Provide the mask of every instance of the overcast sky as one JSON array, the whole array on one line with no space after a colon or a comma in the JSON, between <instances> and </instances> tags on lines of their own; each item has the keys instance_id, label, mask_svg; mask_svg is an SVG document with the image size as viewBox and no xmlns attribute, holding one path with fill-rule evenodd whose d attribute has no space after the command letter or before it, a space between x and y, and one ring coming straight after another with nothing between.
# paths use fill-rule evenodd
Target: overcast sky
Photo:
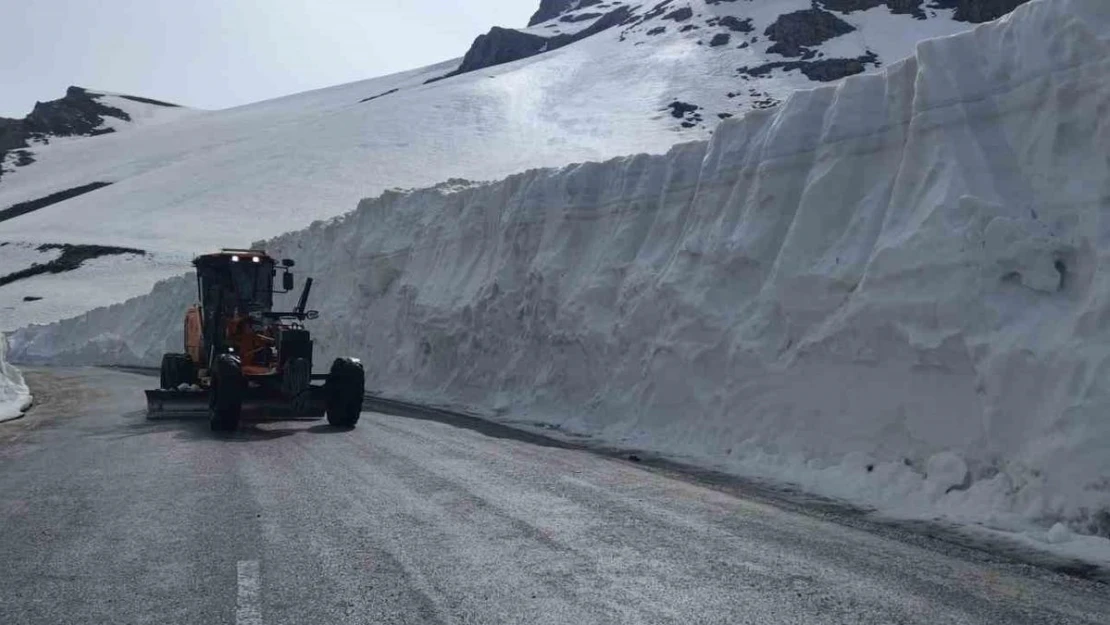
<instances>
[{"instance_id":1,"label":"overcast sky","mask_svg":"<svg viewBox=\"0 0 1110 625\"><path fill-rule=\"evenodd\" d=\"M0 0L0 116L23 117L37 100L57 99L69 85L150 97L208 109L224 108L288 94L387 74L461 56L475 37L494 25L523 26L540 4L535 0Z\"/></svg>"}]
</instances>

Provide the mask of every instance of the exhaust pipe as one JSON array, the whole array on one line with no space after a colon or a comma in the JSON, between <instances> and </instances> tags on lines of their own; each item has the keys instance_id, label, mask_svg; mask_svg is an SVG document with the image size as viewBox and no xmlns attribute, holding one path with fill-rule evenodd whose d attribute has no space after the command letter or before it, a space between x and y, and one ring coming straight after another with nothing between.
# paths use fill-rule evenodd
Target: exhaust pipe
<instances>
[{"instance_id":1,"label":"exhaust pipe","mask_svg":"<svg viewBox=\"0 0 1110 625\"><path fill-rule=\"evenodd\" d=\"M313 282L313 278L309 277L305 279L305 283L297 305L294 311L299 314L303 314L305 310Z\"/></svg>"}]
</instances>

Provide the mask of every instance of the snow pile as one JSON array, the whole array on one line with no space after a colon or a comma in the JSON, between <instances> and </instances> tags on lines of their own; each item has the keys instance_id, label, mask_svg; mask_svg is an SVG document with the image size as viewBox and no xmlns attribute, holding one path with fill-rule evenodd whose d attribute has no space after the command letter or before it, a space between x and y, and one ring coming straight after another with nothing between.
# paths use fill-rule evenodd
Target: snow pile
<instances>
[{"instance_id":1,"label":"snow pile","mask_svg":"<svg viewBox=\"0 0 1110 625\"><path fill-rule=\"evenodd\" d=\"M1110 253L1106 244L1110 191L1110 5L1102 0L1041 0L971 32L921 43L914 58L826 88L796 92L780 107L723 123L709 142L683 143L661 156L642 155L518 174L496 183L389 193L361 202L356 213L269 241L270 253L297 259L299 274L317 277L312 303L323 315L313 326L322 364L340 352L364 358L370 387L405 398L467 406L513 419L545 423L751 475L771 477L908 516L938 515L1010 530L1063 523L1050 539L1067 540L1065 529L1110 537ZM163 350L180 344L180 314L194 287L189 277L162 282L153 295L57 324L16 332L12 346L20 361L155 363Z\"/></svg>"},{"instance_id":2,"label":"snow pile","mask_svg":"<svg viewBox=\"0 0 1110 625\"><path fill-rule=\"evenodd\" d=\"M0 210L100 181L114 184L0 223L0 242L114 245L147 250L147 262L109 269L89 264L52 283L41 276L0 288L0 331L62 319L148 291L159 280L188 271L191 257L223 246L238 247L347 212L358 200L396 188L425 187L453 177L490 181L534 167L558 166L640 152L662 153L680 141L707 139L721 118L779 102L795 90L816 84L798 69L768 68L768 63L815 63L874 54L852 71L868 71L911 54L916 40L971 29L949 8L931 9L919 18L874 2L868 10L840 11L841 2L824 2L847 33L808 40L802 59L770 52L775 43L765 32L784 15L811 8L811 0L753 0L749 1L655 0L623 4L634 18L558 49L541 46L534 55L437 81L460 67L458 59L403 73L219 111L195 111L102 92L75 91L130 118L105 116L105 136L54 139L26 150L33 162L5 173L0 181ZM549 38L573 34L597 22L580 16L617 10L614 2L590 5L533 27ZM710 45L716 35L729 35L729 45ZM30 306L21 301L26 294L44 298ZM69 286L82 283L97 287L79 292Z\"/></svg>"},{"instance_id":3,"label":"snow pile","mask_svg":"<svg viewBox=\"0 0 1110 625\"><path fill-rule=\"evenodd\" d=\"M32 397L19 369L7 362L8 342L6 336L0 335L0 422L11 420L22 416L23 412L29 408L32 402Z\"/></svg>"}]
</instances>

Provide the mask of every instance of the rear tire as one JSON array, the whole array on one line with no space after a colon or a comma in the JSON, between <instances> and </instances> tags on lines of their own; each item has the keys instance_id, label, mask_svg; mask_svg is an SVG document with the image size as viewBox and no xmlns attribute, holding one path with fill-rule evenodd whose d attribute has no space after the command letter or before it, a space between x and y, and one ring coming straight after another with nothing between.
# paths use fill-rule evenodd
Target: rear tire
<instances>
[{"instance_id":1,"label":"rear tire","mask_svg":"<svg viewBox=\"0 0 1110 625\"><path fill-rule=\"evenodd\" d=\"M335 427L350 428L355 427L360 417L365 389L365 374L361 362L350 358L337 358L333 363L325 385L326 405L326 412L328 423Z\"/></svg>"},{"instance_id":2,"label":"rear tire","mask_svg":"<svg viewBox=\"0 0 1110 625\"><path fill-rule=\"evenodd\" d=\"M164 390L175 390L182 384L193 384L195 380L195 373L192 361L187 354L168 353L163 355L160 370L160 388Z\"/></svg>"},{"instance_id":3,"label":"rear tire","mask_svg":"<svg viewBox=\"0 0 1110 625\"><path fill-rule=\"evenodd\" d=\"M214 369L210 399L210 426L213 431L221 431L228 432L233 431L238 428L245 385L241 370L240 361L235 357L225 353L218 358Z\"/></svg>"}]
</instances>

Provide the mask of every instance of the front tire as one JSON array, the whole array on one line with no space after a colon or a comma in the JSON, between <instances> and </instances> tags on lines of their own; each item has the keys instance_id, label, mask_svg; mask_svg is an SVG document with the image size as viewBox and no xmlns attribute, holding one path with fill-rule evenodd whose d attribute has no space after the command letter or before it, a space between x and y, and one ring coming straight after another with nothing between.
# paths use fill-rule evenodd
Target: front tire
<instances>
[{"instance_id":1,"label":"front tire","mask_svg":"<svg viewBox=\"0 0 1110 625\"><path fill-rule=\"evenodd\" d=\"M293 412L298 416L310 414L312 408L311 395L311 365L306 358L294 358L286 363L282 379L282 388L283 392L290 402Z\"/></svg>"},{"instance_id":2,"label":"front tire","mask_svg":"<svg viewBox=\"0 0 1110 625\"><path fill-rule=\"evenodd\" d=\"M224 354L218 358L214 370L210 399L210 426L213 431L220 431L227 432L236 430L239 423L244 390L245 386L239 359L228 354Z\"/></svg>"},{"instance_id":3,"label":"front tire","mask_svg":"<svg viewBox=\"0 0 1110 625\"><path fill-rule=\"evenodd\" d=\"M336 427L349 428L355 427L360 417L365 389L365 376L362 364L357 360L349 358L337 358L333 363L325 385L326 403L326 414L329 424Z\"/></svg>"}]
</instances>

